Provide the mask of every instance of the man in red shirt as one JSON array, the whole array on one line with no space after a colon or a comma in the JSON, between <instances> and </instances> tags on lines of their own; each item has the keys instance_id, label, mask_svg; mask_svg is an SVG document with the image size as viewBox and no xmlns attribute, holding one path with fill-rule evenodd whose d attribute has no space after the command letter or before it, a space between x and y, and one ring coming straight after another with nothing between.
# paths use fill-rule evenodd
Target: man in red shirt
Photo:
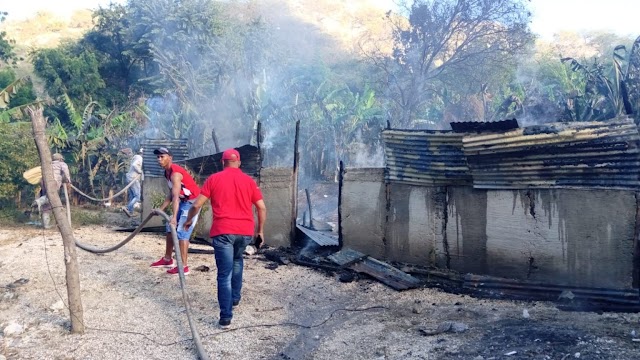
<instances>
[{"instance_id":1,"label":"man in red shirt","mask_svg":"<svg viewBox=\"0 0 640 360\"><path fill-rule=\"evenodd\" d=\"M193 178L184 168L172 163L172 153L166 148L162 147L154 150L158 163L164 170L164 175L171 193L165 199L158 210L163 210L170 204L172 204L172 215L170 223L166 223L166 244L164 257L157 261L151 264L151 267L173 267L166 273L173 274L179 274L177 264L175 266L172 258L173 244L170 225L175 225L179 243L184 274L187 275L189 272L187 261L188 255L189 241L197 219L199 212L197 212L191 217L190 226L182 227L193 204L200 193L200 190Z\"/></svg>"},{"instance_id":2,"label":"man in red shirt","mask_svg":"<svg viewBox=\"0 0 640 360\"><path fill-rule=\"evenodd\" d=\"M263 229L266 218L266 209L261 192L254 180L240 170L240 153L234 149L228 149L222 154L223 171L211 175L205 182L199 195L190 210L184 226L189 226L205 202L210 198L213 217L213 221L210 231L217 269L218 300L220 308L220 317L219 326L226 327L230 325L232 317L232 307L239 304L241 297L243 266L243 253L246 247L251 241L254 234L260 239L264 239ZM256 206L258 213L258 227L256 232L252 205Z\"/></svg>"}]
</instances>

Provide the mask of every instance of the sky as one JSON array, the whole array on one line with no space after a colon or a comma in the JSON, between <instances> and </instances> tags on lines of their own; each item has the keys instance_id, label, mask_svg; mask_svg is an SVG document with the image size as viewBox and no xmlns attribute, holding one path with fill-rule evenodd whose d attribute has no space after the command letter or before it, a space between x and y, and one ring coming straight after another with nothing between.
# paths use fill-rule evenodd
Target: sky
<instances>
[{"instance_id":1,"label":"sky","mask_svg":"<svg viewBox=\"0 0 640 360\"><path fill-rule=\"evenodd\" d=\"M630 35L634 38L640 35L640 21L638 21L638 15L640 11L640 0L531 0L531 8L533 19L531 26L531 30L545 39L550 39L554 33L567 30L571 31L600 30L610 31L620 35Z\"/></svg>"},{"instance_id":2,"label":"sky","mask_svg":"<svg viewBox=\"0 0 640 360\"><path fill-rule=\"evenodd\" d=\"M637 17L640 12L640 0L531 0L531 8L533 16L531 27L533 31L545 39L551 39L554 33L564 31L602 30L611 31L620 35L630 35L635 38L640 35L640 22ZM9 11L9 19L18 19L27 17L39 9L45 9L60 14L70 14L74 9L89 8L95 8L100 5L107 6L111 1L123 3L127 0L1 0L0 5L0 10ZM392 7L394 0L375 0L382 4Z\"/></svg>"}]
</instances>

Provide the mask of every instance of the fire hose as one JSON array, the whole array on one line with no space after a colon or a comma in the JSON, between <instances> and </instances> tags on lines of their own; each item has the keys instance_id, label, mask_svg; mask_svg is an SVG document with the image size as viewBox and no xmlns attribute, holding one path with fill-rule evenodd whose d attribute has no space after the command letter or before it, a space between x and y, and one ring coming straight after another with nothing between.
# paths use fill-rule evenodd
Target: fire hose
<instances>
[{"instance_id":1,"label":"fire hose","mask_svg":"<svg viewBox=\"0 0 640 360\"><path fill-rule=\"evenodd\" d=\"M174 225L170 225L172 238L176 255L177 265L182 293L183 300L185 307L189 325L198 355L201 360L209 360L210 358L205 351L201 341L193 319L190 302L186 288L186 281L184 273L179 244L178 242L176 229ZM95 247L75 241L76 246L86 251L96 254L101 254L114 251L125 245L137 235L143 228L146 223L154 216L160 216L170 223L171 219L166 213L158 209L154 209L129 236L119 243L109 248L99 248ZM69 204L67 195L67 213L69 217ZM65 187L65 196L67 194Z\"/></svg>"},{"instance_id":2,"label":"fire hose","mask_svg":"<svg viewBox=\"0 0 640 360\"><path fill-rule=\"evenodd\" d=\"M133 185L135 181L136 181L140 178L139 174L132 179L132 181L128 184L121 190L115 194L107 198L100 199L92 197L86 194L72 184L70 182L70 185L74 190L90 200L99 201L99 202L108 201L123 194L127 189Z\"/></svg>"}]
</instances>

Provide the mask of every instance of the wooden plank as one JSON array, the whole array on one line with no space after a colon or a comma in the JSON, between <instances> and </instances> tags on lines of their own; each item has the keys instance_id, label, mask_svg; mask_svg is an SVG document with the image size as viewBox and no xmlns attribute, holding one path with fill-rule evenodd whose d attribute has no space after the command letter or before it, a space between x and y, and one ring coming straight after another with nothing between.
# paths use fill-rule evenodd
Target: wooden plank
<instances>
[{"instance_id":1,"label":"wooden plank","mask_svg":"<svg viewBox=\"0 0 640 360\"><path fill-rule=\"evenodd\" d=\"M358 272L364 273L369 275L396 290L404 290L418 287L420 285L420 281L416 278L403 272L396 268L388 264L370 257L367 257L362 261L351 265L350 268Z\"/></svg>"},{"instance_id":2,"label":"wooden plank","mask_svg":"<svg viewBox=\"0 0 640 360\"><path fill-rule=\"evenodd\" d=\"M364 254L349 248L345 248L337 252L328 256L328 260L329 259L338 265L343 267L348 266L365 258L368 256Z\"/></svg>"}]
</instances>

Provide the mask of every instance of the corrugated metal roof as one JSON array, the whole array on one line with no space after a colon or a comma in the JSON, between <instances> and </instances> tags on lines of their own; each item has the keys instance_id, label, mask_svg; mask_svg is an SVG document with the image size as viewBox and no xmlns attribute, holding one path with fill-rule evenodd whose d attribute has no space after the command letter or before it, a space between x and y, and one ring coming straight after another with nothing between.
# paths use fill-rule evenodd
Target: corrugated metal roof
<instances>
[{"instance_id":1,"label":"corrugated metal roof","mask_svg":"<svg viewBox=\"0 0 640 360\"><path fill-rule=\"evenodd\" d=\"M640 138L637 127L631 118L619 118L603 122L587 122L555 123L533 126L506 132L490 134L465 135L462 141L475 188L498 189L542 188L593 188L636 189L640 188L640 162L638 144Z\"/></svg>"},{"instance_id":2,"label":"corrugated metal roof","mask_svg":"<svg viewBox=\"0 0 640 360\"><path fill-rule=\"evenodd\" d=\"M172 154L173 162L177 163L188 158L187 139L161 139L157 140L153 139L142 141L142 147L144 148L143 157L143 168L145 176L154 177L163 177L163 169L158 164L156 156L152 152L159 147L165 147L170 150Z\"/></svg>"},{"instance_id":3,"label":"corrugated metal roof","mask_svg":"<svg viewBox=\"0 0 640 360\"><path fill-rule=\"evenodd\" d=\"M210 175L222 170L222 165L221 161L222 157L222 152L216 154L199 157L183 161L189 168L193 170L197 177L204 181ZM241 170L250 176L258 178L262 164L262 160L259 148L251 145L244 145L235 149L240 153L241 163Z\"/></svg>"},{"instance_id":4,"label":"corrugated metal roof","mask_svg":"<svg viewBox=\"0 0 640 360\"><path fill-rule=\"evenodd\" d=\"M394 130L386 129L382 133L385 149L386 163L385 176L387 181L392 182L419 185L433 185L437 186L452 185L466 185L471 184L471 178L462 147L462 135L450 131L406 130Z\"/></svg>"}]
</instances>

